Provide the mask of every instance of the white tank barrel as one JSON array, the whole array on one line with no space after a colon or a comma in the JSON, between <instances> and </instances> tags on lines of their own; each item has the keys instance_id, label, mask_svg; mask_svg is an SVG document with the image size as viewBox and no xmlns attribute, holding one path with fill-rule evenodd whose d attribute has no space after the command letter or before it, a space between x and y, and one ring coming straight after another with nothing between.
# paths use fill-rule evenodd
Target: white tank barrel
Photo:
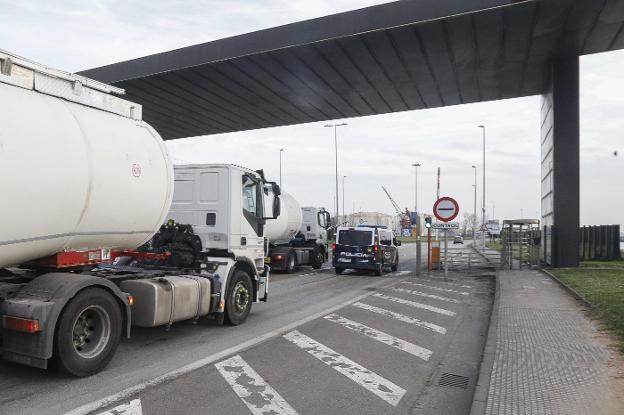
<instances>
[{"instance_id":1,"label":"white tank barrel","mask_svg":"<svg viewBox=\"0 0 624 415\"><path fill-rule=\"evenodd\" d=\"M281 212L277 219L267 221L264 230L264 234L268 239L270 243L280 244L289 242L296 233L299 232L302 222L302 212L299 203L290 195L286 193L282 193L280 196L281 206Z\"/></svg>"},{"instance_id":2,"label":"white tank barrel","mask_svg":"<svg viewBox=\"0 0 624 415\"><path fill-rule=\"evenodd\" d=\"M23 88L0 83L0 267L18 264L51 255L59 251L104 248L133 249L143 244L159 229L169 209L173 188L171 164L161 136L146 123Z\"/></svg>"}]
</instances>

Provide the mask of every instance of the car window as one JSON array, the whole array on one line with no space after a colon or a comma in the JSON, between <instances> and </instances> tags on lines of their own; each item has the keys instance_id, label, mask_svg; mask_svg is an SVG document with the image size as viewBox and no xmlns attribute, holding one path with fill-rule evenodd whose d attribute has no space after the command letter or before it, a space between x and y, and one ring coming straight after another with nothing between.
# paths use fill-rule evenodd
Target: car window
<instances>
[{"instance_id":1,"label":"car window","mask_svg":"<svg viewBox=\"0 0 624 415\"><path fill-rule=\"evenodd\" d=\"M373 234L372 231L368 231L354 230L348 229L350 230L339 230L337 243L342 245L363 246L367 246L372 244L372 238Z\"/></svg>"},{"instance_id":2,"label":"car window","mask_svg":"<svg viewBox=\"0 0 624 415\"><path fill-rule=\"evenodd\" d=\"M392 238L389 232L380 232L380 243L381 245L390 246L392 245Z\"/></svg>"}]
</instances>

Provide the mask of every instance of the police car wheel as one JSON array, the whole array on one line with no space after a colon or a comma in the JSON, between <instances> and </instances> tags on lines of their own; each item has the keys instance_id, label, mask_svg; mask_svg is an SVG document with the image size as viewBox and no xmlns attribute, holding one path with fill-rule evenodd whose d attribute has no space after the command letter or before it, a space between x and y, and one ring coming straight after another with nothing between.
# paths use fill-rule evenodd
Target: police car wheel
<instances>
[{"instance_id":1,"label":"police car wheel","mask_svg":"<svg viewBox=\"0 0 624 415\"><path fill-rule=\"evenodd\" d=\"M335 267L335 272L337 275L341 275L345 270L344 268Z\"/></svg>"}]
</instances>

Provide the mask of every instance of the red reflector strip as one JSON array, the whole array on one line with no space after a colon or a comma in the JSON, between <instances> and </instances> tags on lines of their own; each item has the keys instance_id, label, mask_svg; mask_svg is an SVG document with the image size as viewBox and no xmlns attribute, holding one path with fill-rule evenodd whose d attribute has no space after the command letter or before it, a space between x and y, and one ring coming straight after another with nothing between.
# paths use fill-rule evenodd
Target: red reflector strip
<instances>
[{"instance_id":1,"label":"red reflector strip","mask_svg":"<svg viewBox=\"0 0 624 415\"><path fill-rule=\"evenodd\" d=\"M2 321L2 325L4 329L23 332L30 333L35 333L41 331L40 326L38 320L28 319L21 318L9 316L3 316Z\"/></svg>"}]
</instances>

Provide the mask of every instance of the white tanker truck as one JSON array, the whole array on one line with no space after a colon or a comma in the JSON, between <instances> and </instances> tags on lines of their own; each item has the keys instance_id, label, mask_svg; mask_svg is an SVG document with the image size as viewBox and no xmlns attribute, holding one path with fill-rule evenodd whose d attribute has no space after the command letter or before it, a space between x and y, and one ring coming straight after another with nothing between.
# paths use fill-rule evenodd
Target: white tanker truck
<instances>
[{"instance_id":1,"label":"white tanker truck","mask_svg":"<svg viewBox=\"0 0 624 415\"><path fill-rule=\"evenodd\" d=\"M88 376L101 370L112 358L122 335L130 337L130 326L167 326L179 321L210 316L234 326L245 321L253 301L267 301L269 269L264 265L265 251L264 225L280 215L279 186L264 179L262 172L231 165L192 165L173 168L160 135L141 119L141 107L112 95L123 91L89 79L51 69L0 51L0 345L3 359L45 369L52 360L61 369L76 376Z\"/></svg>"},{"instance_id":2,"label":"white tanker truck","mask_svg":"<svg viewBox=\"0 0 624 415\"><path fill-rule=\"evenodd\" d=\"M330 215L324 208L306 207L301 207L294 197L283 192L280 196L281 202L281 213L277 219L267 223L265 234L269 243L269 250L268 254L271 270L280 270L289 273L293 271L296 266L305 265L310 265L315 269L320 269L328 259L327 234L327 229L330 225Z\"/></svg>"}]
</instances>

